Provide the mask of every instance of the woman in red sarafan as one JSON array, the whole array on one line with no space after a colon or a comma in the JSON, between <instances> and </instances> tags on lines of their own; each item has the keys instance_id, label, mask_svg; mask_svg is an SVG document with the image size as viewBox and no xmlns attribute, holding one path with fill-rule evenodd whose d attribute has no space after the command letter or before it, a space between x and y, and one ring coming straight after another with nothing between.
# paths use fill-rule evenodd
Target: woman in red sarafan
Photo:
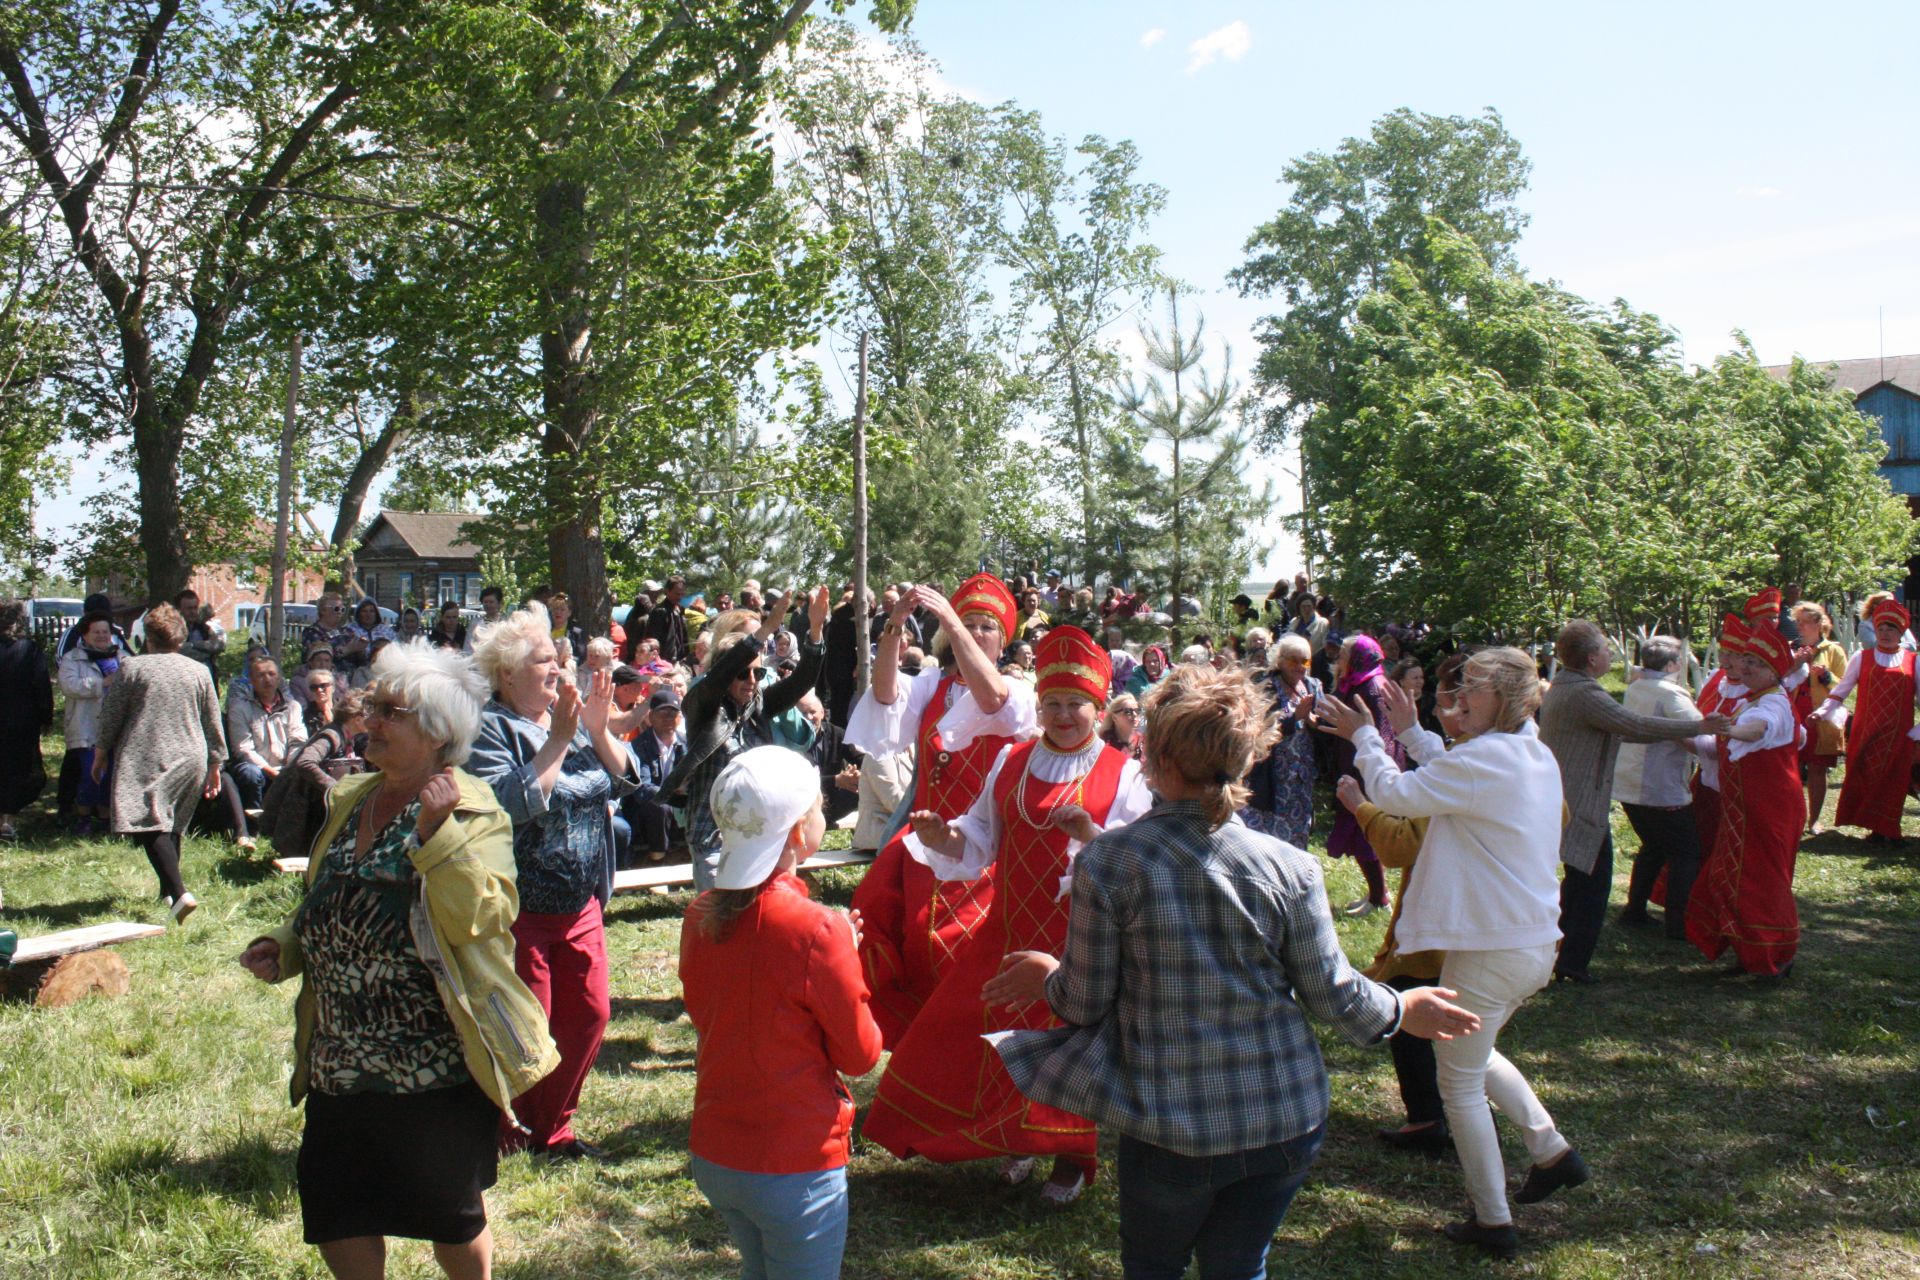
<instances>
[{"instance_id":1,"label":"woman in red sarafan","mask_svg":"<svg viewBox=\"0 0 1920 1280\"><path fill-rule=\"evenodd\" d=\"M869 688L851 712L844 740L865 753L885 755L915 749L916 765L912 808L952 819L964 814L982 794L990 767L1006 745L1036 736L1033 688L1001 677L996 664L1015 623L1015 602L1004 583L984 572L967 580L949 600L924 585L902 596L877 644ZM943 882L906 852L903 830L887 842L855 891L853 903L865 922L860 953L876 1016L889 1049L896 1048L960 948L984 917L994 893L993 876ZM919 607L933 612L954 660L952 672L930 668L907 682L899 678L899 661L905 642L904 622Z\"/></svg>"},{"instance_id":2,"label":"woman in red sarafan","mask_svg":"<svg viewBox=\"0 0 1920 1280\"><path fill-rule=\"evenodd\" d=\"M984 1035L998 1031L1047 1029L1058 1024L1043 1002L1015 1009L988 1006L980 993L1010 953L1033 950L1056 954L1066 943L1073 858L1087 841L1144 813L1153 803L1136 761L1098 736L1094 729L1110 685L1110 658L1078 627L1049 631L1036 650L1036 691L1044 737L1002 749L975 804L955 821L932 811L915 812L905 848L944 882L964 883L992 871L997 881L993 907L968 940L895 1051L867 1119L863 1135L902 1158L919 1155L942 1163L1001 1157L1001 1178L1015 1184L1028 1178L1039 1155L1056 1157L1041 1195L1053 1205L1076 1199L1094 1175L1097 1140L1093 1122L1021 1096Z\"/></svg>"},{"instance_id":3,"label":"woman in red sarafan","mask_svg":"<svg viewBox=\"0 0 1920 1280\"><path fill-rule=\"evenodd\" d=\"M1802 729L1791 698L1778 682L1796 663L1790 643L1770 622L1751 626L1729 617L1720 643L1730 675L1751 691L1730 732L1718 744L1722 806L1716 841L1688 902L1687 937L1711 960L1731 947L1742 973L1785 977L1797 951L1799 928L1791 881L1807 808L1798 773Z\"/></svg>"},{"instance_id":4,"label":"woman in red sarafan","mask_svg":"<svg viewBox=\"0 0 1920 1280\"><path fill-rule=\"evenodd\" d=\"M1914 749L1916 689L1915 654L1900 643L1910 622L1908 612L1889 596L1876 599L1869 616L1875 630L1876 648L1854 653L1844 674L1816 714L1831 719L1857 684L1858 695L1847 739L1847 766L1836 814L1836 825L1868 828L1870 842L1899 840L1902 809L1910 785Z\"/></svg>"}]
</instances>

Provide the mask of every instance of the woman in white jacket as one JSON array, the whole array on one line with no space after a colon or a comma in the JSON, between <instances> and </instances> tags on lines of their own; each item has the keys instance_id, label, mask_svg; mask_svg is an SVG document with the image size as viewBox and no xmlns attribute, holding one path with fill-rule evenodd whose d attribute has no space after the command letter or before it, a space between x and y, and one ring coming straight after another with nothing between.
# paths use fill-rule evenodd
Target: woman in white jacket
<instances>
[{"instance_id":1,"label":"woman in white jacket","mask_svg":"<svg viewBox=\"0 0 1920 1280\"><path fill-rule=\"evenodd\" d=\"M1327 718L1333 731L1352 740L1367 798L1390 815L1430 819L1417 876L1403 906L1397 934L1402 951L1445 950L1440 985L1458 992L1456 1002L1480 1015L1480 1031L1435 1044L1440 1091L1474 1209L1473 1218L1445 1226L1449 1238L1510 1258L1518 1249L1505 1189L1505 1173L1488 1101L1521 1127L1533 1164L1515 1200L1525 1204L1587 1180L1588 1170L1513 1064L1494 1049L1498 1032L1527 998L1548 984L1560 935L1557 876L1562 819L1562 786L1558 765L1531 722L1542 692L1533 661L1516 648L1497 648L1477 653L1465 664L1460 692L1471 737L1451 750L1417 723L1416 706L1395 686L1387 691L1387 712L1400 742L1420 768L1404 774L1391 760L1365 706L1336 704Z\"/></svg>"},{"instance_id":2,"label":"woman in white jacket","mask_svg":"<svg viewBox=\"0 0 1920 1280\"><path fill-rule=\"evenodd\" d=\"M64 738L68 756L75 758L80 782L75 796L76 836L86 837L95 833L96 819L104 830L109 794L107 783L96 782L91 775L100 709L107 690L118 670L121 651L115 644L110 614L97 611L85 614L77 628L79 639L58 661L57 680L65 696Z\"/></svg>"}]
</instances>

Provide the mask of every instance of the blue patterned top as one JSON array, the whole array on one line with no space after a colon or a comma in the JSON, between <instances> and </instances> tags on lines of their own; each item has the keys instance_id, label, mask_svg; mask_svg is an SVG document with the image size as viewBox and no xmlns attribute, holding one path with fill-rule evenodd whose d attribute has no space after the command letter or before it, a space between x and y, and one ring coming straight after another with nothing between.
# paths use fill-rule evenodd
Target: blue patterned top
<instances>
[{"instance_id":1,"label":"blue patterned top","mask_svg":"<svg viewBox=\"0 0 1920 1280\"><path fill-rule=\"evenodd\" d=\"M608 804L644 786L630 746L619 744L626 757L624 772L617 776L604 767L584 727L577 729L550 795L536 781L532 761L549 739L549 731L495 699L488 702L467 769L489 785L513 824L518 888L522 912L573 915L596 896L604 906L611 895L615 853Z\"/></svg>"}]
</instances>

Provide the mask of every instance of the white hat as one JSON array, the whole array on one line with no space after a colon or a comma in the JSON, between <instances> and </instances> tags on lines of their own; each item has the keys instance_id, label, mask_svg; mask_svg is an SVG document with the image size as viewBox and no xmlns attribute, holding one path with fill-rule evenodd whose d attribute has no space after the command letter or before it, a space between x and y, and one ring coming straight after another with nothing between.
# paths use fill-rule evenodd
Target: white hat
<instances>
[{"instance_id":1,"label":"white hat","mask_svg":"<svg viewBox=\"0 0 1920 1280\"><path fill-rule=\"evenodd\" d=\"M719 889L752 889L764 883L777 865L791 830L821 798L820 776L814 763L799 753L784 747L762 746L741 753L724 768L711 788L709 804L723 843L714 884Z\"/></svg>"}]
</instances>

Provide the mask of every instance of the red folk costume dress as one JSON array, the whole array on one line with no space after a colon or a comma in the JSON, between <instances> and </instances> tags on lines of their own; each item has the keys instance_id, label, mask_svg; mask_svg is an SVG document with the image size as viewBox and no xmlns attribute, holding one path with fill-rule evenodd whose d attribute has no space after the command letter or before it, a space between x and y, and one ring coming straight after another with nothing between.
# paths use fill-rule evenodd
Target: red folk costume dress
<instances>
[{"instance_id":1,"label":"red folk costume dress","mask_svg":"<svg viewBox=\"0 0 1920 1280\"><path fill-rule=\"evenodd\" d=\"M860 956L872 998L872 1008L888 1049L895 1049L965 942L984 918L994 896L994 877L945 882L906 852L904 829L884 846L855 891L852 902L864 920ZM894 704L878 704L868 692L853 708L844 739L865 753L887 755L911 749L917 752L912 810L930 810L951 822L968 811L984 791L991 766L1005 747L1037 735L1034 688L1020 681L1008 680L1008 700L995 714L984 714L959 678L930 669L899 687ZM957 613L989 612L1010 635L1016 610L1009 590L990 574L970 578L951 599Z\"/></svg>"},{"instance_id":2,"label":"red folk costume dress","mask_svg":"<svg viewBox=\"0 0 1920 1280\"><path fill-rule=\"evenodd\" d=\"M1913 763L1916 686L1914 652L1902 648L1890 654L1877 649L1855 652L1844 675L1824 704L1821 713L1829 716L1857 685L1858 693L1847 739L1847 767L1835 817L1837 825L1864 827L1877 836L1897 839ZM1877 627L1882 621L1898 621L1903 628L1908 624L1907 611L1890 599L1876 606L1871 619Z\"/></svg>"},{"instance_id":3,"label":"red folk costume dress","mask_svg":"<svg viewBox=\"0 0 1920 1280\"><path fill-rule=\"evenodd\" d=\"M1136 760L1094 736L1073 751L1060 751L1043 739L1007 747L993 764L983 794L954 824L967 843L964 857L947 858L908 835L906 850L949 884L992 873L996 883L992 909L963 946L889 1061L862 1134L901 1158L918 1155L941 1163L1010 1156L1067 1156L1091 1177L1098 1145L1095 1125L1090 1121L1022 1096L984 1035L999 1031L1048 1029L1059 1025L1043 1001L1019 1011L985 1005L980 994L1007 954L1028 949L1058 955L1067 940L1072 864L1081 844L1049 822L1057 807L1076 804L1104 829L1119 826L1144 814L1153 804ZM1078 628L1062 627L1048 634L1036 655L1038 696L1071 680L1069 687L1105 701L1107 656Z\"/></svg>"},{"instance_id":4,"label":"red folk costume dress","mask_svg":"<svg viewBox=\"0 0 1920 1280\"><path fill-rule=\"evenodd\" d=\"M1799 779L1799 751L1803 733L1790 694L1777 685L1752 697L1736 719L1736 725L1762 723L1764 735L1755 742L1720 740L1721 815L1715 842L1690 897L1686 925L1688 938L1711 960L1731 946L1744 971L1773 976L1790 966L1798 948L1799 924L1791 887L1797 851L1806 819L1806 801ZM1769 624L1743 631L1733 642L1766 661L1779 674L1791 669L1793 660L1787 640Z\"/></svg>"}]
</instances>

